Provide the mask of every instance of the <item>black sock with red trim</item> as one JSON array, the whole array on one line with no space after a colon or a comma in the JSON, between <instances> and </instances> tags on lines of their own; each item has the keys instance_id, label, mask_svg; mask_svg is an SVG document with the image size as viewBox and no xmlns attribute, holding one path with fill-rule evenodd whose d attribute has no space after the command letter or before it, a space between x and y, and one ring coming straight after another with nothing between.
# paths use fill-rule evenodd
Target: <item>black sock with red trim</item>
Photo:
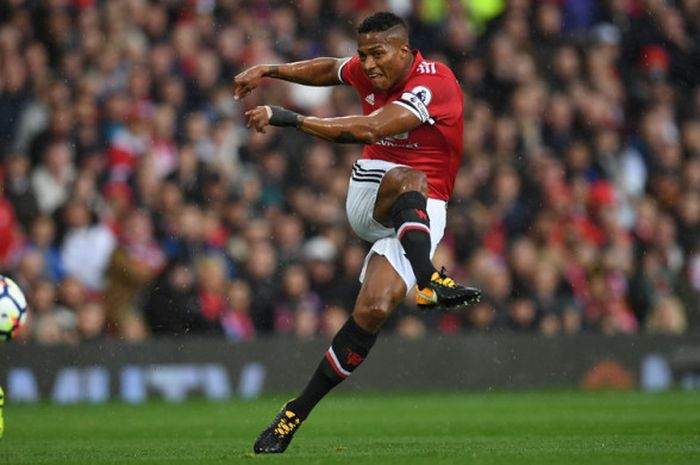
<instances>
[{"instance_id":1,"label":"black sock with red trim","mask_svg":"<svg viewBox=\"0 0 700 465\"><path fill-rule=\"evenodd\" d=\"M319 401L333 388L348 376L362 363L377 339L377 334L369 332L358 326L351 316L335 336L330 347L321 361L301 395L288 403L287 408L304 420Z\"/></svg>"},{"instance_id":2,"label":"black sock with red trim","mask_svg":"<svg viewBox=\"0 0 700 465\"><path fill-rule=\"evenodd\" d=\"M416 277L418 287L423 288L427 286L433 274L436 270L430 259L431 240L430 233L430 224L427 212L427 199L420 192L410 191L402 194L398 197L392 208L392 220L397 236L403 247L405 256L409 261Z\"/></svg>"}]
</instances>

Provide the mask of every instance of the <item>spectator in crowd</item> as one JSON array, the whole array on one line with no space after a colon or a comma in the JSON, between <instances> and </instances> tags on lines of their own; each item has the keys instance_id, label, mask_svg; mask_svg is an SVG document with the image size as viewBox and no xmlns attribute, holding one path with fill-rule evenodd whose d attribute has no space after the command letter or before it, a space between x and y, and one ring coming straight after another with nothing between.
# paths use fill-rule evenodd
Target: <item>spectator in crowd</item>
<instances>
[{"instance_id":1,"label":"spectator in crowd","mask_svg":"<svg viewBox=\"0 0 700 465\"><path fill-rule=\"evenodd\" d=\"M226 285L226 268L225 263L221 257L214 255L208 255L200 259L196 266L196 282L199 284L197 289L200 309L202 318L206 321L208 327L214 328L218 328L220 319L223 317L226 305L225 297Z\"/></svg>"},{"instance_id":2,"label":"spectator in crowd","mask_svg":"<svg viewBox=\"0 0 700 465\"><path fill-rule=\"evenodd\" d=\"M335 246L331 240L322 236L317 236L310 239L303 245L302 252L309 275L311 288L324 302L328 302L336 295L337 257L337 251Z\"/></svg>"},{"instance_id":3,"label":"spectator in crowd","mask_svg":"<svg viewBox=\"0 0 700 465\"><path fill-rule=\"evenodd\" d=\"M248 250L244 271L245 280L249 283L251 291L251 317L257 333L268 334L274 331L275 320L274 315L274 306L278 296L277 271L277 258L275 250L269 241L264 240L250 243Z\"/></svg>"},{"instance_id":4,"label":"spectator in crowd","mask_svg":"<svg viewBox=\"0 0 700 465\"><path fill-rule=\"evenodd\" d=\"M76 317L77 318L76 325L78 336L80 342L91 342L100 341L105 337L106 319L106 313L103 303L96 301L87 303L78 309Z\"/></svg>"},{"instance_id":5,"label":"spectator in crowd","mask_svg":"<svg viewBox=\"0 0 700 465\"><path fill-rule=\"evenodd\" d=\"M181 336L191 333L201 332L207 329L209 325L202 315L199 298L196 287L195 272L186 262L176 260L170 262L153 284L144 306L144 316L151 334L162 336Z\"/></svg>"},{"instance_id":6,"label":"spectator in crowd","mask_svg":"<svg viewBox=\"0 0 700 465\"><path fill-rule=\"evenodd\" d=\"M42 163L33 171L31 179L32 188L36 195L39 209L43 214L51 214L68 200L71 184L75 177L75 168L72 163L72 157L68 143L61 140L57 140L48 144L42 152Z\"/></svg>"},{"instance_id":7,"label":"spectator in crowd","mask_svg":"<svg viewBox=\"0 0 700 465\"><path fill-rule=\"evenodd\" d=\"M44 215L38 215L33 218L28 231L28 239L25 245L27 250L36 250L43 258L44 267L41 275L55 282L59 281L64 277L64 272L59 249L56 245L56 227L51 217Z\"/></svg>"},{"instance_id":8,"label":"spectator in crowd","mask_svg":"<svg viewBox=\"0 0 700 465\"><path fill-rule=\"evenodd\" d=\"M0 175L0 269L9 269L13 264L21 246L21 232L15 212L15 207L11 201L5 195L5 183L3 177Z\"/></svg>"},{"instance_id":9,"label":"spectator in crowd","mask_svg":"<svg viewBox=\"0 0 700 465\"><path fill-rule=\"evenodd\" d=\"M55 287L50 281L41 280L36 282L30 303L32 310L31 326L33 337L38 343L49 345L64 343L73 344L79 342L78 319L74 305L77 301L70 299L64 299L65 293L57 295ZM67 282L68 293L72 292L71 281Z\"/></svg>"},{"instance_id":10,"label":"spectator in crowd","mask_svg":"<svg viewBox=\"0 0 700 465\"><path fill-rule=\"evenodd\" d=\"M678 298L671 296L666 296L659 299L652 308L646 324L647 330L653 333L664 334L682 334L686 329L687 324L685 314L682 303Z\"/></svg>"},{"instance_id":11,"label":"spectator in crowd","mask_svg":"<svg viewBox=\"0 0 700 465\"><path fill-rule=\"evenodd\" d=\"M121 238L111 257L107 270L108 285L105 294L106 322L111 329L118 330L119 325L126 315L138 308L137 298L144 300L141 294L164 267L165 263L165 256L153 237L151 220L146 211L135 209L128 212L121 228Z\"/></svg>"},{"instance_id":12,"label":"spectator in crowd","mask_svg":"<svg viewBox=\"0 0 700 465\"><path fill-rule=\"evenodd\" d=\"M255 333L255 329L250 317L251 297L251 293L250 286L244 280L234 280L228 285L226 293L226 308L221 318L221 322L224 333L227 339L237 341L254 339Z\"/></svg>"},{"instance_id":13,"label":"spectator in crowd","mask_svg":"<svg viewBox=\"0 0 700 465\"><path fill-rule=\"evenodd\" d=\"M274 309L275 327L275 332L281 334L288 334L295 331L295 323L304 319L304 316L296 315L308 312L309 316L304 321L314 318L313 314L318 314L321 310L321 300L317 294L310 289L309 278L305 268L301 265L289 265L282 274L280 295ZM310 332L311 328L305 331Z\"/></svg>"},{"instance_id":14,"label":"spectator in crowd","mask_svg":"<svg viewBox=\"0 0 700 465\"><path fill-rule=\"evenodd\" d=\"M30 163L28 158L21 152L11 152L6 155L4 164L5 174L5 179L3 183L5 187L5 194L7 198L14 207L19 222L25 230L28 230L32 219L38 215L39 209L38 202L30 181Z\"/></svg>"},{"instance_id":15,"label":"spectator in crowd","mask_svg":"<svg viewBox=\"0 0 700 465\"><path fill-rule=\"evenodd\" d=\"M536 303L532 299L525 297L521 297L510 302L508 309L508 323L510 327L516 330L532 331L536 329L536 325L538 318Z\"/></svg>"},{"instance_id":16,"label":"spectator in crowd","mask_svg":"<svg viewBox=\"0 0 700 465\"><path fill-rule=\"evenodd\" d=\"M281 263L290 263L301 259L300 253L304 240L304 225L302 220L297 216L285 214L279 216L274 220L273 227L274 239Z\"/></svg>"},{"instance_id":17,"label":"spectator in crowd","mask_svg":"<svg viewBox=\"0 0 700 465\"><path fill-rule=\"evenodd\" d=\"M62 219L65 230L60 248L61 260L66 274L73 276L89 291L96 294L101 294L105 288L105 275L116 241L112 231L96 219L86 203L80 200L70 200L62 209Z\"/></svg>"},{"instance_id":18,"label":"spectator in crowd","mask_svg":"<svg viewBox=\"0 0 700 465\"><path fill-rule=\"evenodd\" d=\"M120 325L120 332L119 339L127 343L137 344L145 341L149 336L149 334L146 323L142 317L134 313L130 313L122 321Z\"/></svg>"}]
</instances>

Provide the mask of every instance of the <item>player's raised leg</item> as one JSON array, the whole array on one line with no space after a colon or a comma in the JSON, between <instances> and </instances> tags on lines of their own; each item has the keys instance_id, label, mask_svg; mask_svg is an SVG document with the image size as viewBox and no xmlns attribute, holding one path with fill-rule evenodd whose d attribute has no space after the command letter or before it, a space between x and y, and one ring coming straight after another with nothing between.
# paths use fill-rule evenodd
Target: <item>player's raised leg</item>
<instances>
[{"instance_id":1,"label":"player's raised leg","mask_svg":"<svg viewBox=\"0 0 700 465\"><path fill-rule=\"evenodd\" d=\"M315 406L327 393L351 374L365 359L376 340L379 329L406 295L406 285L385 257L375 254L370 258L361 290L358 295L353 313L336 335L306 387L300 395L283 406L280 412L269 426L261 433L254 446L255 453L280 453L285 451L296 432Z\"/></svg>"},{"instance_id":2,"label":"player's raised leg","mask_svg":"<svg viewBox=\"0 0 700 465\"><path fill-rule=\"evenodd\" d=\"M445 275L444 271L438 272L431 261L431 239L430 220L427 210L428 183L425 174L420 171L406 167L398 167L389 171L383 178L374 212L374 216L377 221L386 224L390 221L404 250L405 255L411 265L417 282L416 300L419 307L450 307L469 304L479 300L482 293L478 289L461 286Z\"/></svg>"}]
</instances>

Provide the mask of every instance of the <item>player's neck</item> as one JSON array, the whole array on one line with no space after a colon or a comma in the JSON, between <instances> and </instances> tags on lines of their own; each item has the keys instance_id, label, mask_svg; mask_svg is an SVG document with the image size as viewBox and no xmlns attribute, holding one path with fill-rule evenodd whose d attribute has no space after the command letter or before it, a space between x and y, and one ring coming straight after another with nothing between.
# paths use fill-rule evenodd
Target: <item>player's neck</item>
<instances>
[{"instance_id":1,"label":"player's neck","mask_svg":"<svg viewBox=\"0 0 700 465\"><path fill-rule=\"evenodd\" d=\"M404 82L407 78L411 72L412 69L416 58L414 53L412 52L411 51L409 60L407 65L404 71L397 81L396 82L389 90Z\"/></svg>"}]
</instances>

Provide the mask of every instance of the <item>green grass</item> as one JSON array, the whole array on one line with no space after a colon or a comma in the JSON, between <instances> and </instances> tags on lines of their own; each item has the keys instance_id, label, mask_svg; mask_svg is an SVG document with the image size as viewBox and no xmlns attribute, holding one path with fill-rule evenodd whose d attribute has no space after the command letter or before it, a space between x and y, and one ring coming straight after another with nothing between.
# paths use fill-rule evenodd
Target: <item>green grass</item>
<instances>
[{"instance_id":1,"label":"green grass","mask_svg":"<svg viewBox=\"0 0 700 465\"><path fill-rule=\"evenodd\" d=\"M155 402L137 406L114 404L89 406L9 405L5 407L6 433L0 444L0 465L198 464L360 464L400 465L415 464L501 464L508 465L531 464L635 464L700 464L700 393L678 392L659 394L621 393L531 392L521 393L356 395L337 392L325 400L302 428L287 452L280 456L254 456L249 452L256 435L272 418L284 399L270 398L248 402L209 403L202 401L174 404Z\"/></svg>"}]
</instances>

